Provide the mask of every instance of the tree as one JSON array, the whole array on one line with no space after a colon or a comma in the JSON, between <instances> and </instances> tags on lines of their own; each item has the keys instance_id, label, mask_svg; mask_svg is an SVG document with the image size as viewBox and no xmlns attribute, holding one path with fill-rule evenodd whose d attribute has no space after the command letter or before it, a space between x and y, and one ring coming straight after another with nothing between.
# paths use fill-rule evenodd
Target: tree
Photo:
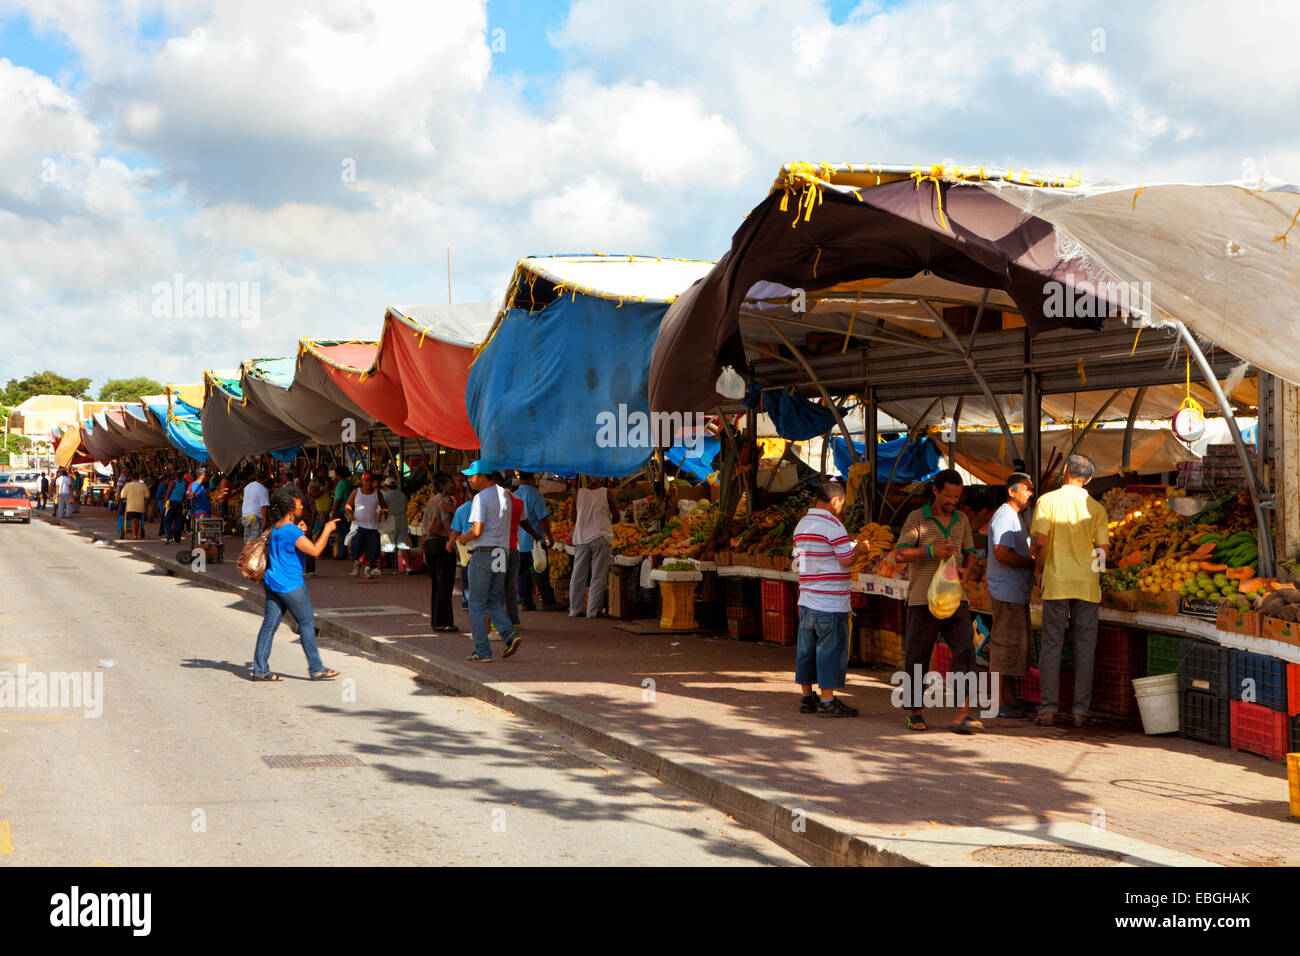
<instances>
[{"instance_id":1,"label":"tree","mask_svg":"<svg viewBox=\"0 0 1300 956\"><path fill-rule=\"evenodd\" d=\"M10 453L22 454L28 451L32 443L28 438L15 432L10 432L7 437L0 430L0 453L3 457L0 461L0 465L7 466L9 461L8 457Z\"/></svg>"},{"instance_id":2,"label":"tree","mask_svg":"<svg viewBox=\"0 0 1300 956\"><path fill-rule=\"evenodd\" d=\"M21 380L10 379L0 400L6 406L16 406L36 395L67 395L79 399L89 398L88 390L91 378L70 379L47 370L39 373L34 373Z\"/></svg>"},{"instance_id":3,"label":"tree","mask_svg":"<svg viewBox=\"0 0 1300 956\"><path fill-rule=\"evenodd\" d=\"M163 393L163 386L154 380L144 377L136 377L128 379L109 379L101 388L98 401L107 402L121 402L137 400L147 395L155 395Z\"/></svg>"}]
</instances>

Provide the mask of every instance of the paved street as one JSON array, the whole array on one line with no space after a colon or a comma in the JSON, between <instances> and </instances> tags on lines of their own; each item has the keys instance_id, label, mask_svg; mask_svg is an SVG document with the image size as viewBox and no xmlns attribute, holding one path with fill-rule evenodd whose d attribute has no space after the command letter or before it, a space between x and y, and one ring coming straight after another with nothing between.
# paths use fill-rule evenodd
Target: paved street
<instances>
[{"instance_id":1,"label":"paved street","mask_svg":"<svg viewBox=\"0 0 1300 956\"><path fill-rule=\"evenodd\" d=\"M102 717L85 717L87 698L75 709L0 707L0 865L447 864L743 865L800 863L786 851L652 777L444 686L417 683L408 670L323 641L324 663L341 670L346 680L322 683L307 681L304 657L287 625L277 635L271 666L287 677L283 683L251 683L246 678L260 616L234 596L171 577L112 549L39 522L0 526L0 670L102 674ZM272 769L264 756L319 755L360 760L354 767Z\"/></svg>"}]
</instances>

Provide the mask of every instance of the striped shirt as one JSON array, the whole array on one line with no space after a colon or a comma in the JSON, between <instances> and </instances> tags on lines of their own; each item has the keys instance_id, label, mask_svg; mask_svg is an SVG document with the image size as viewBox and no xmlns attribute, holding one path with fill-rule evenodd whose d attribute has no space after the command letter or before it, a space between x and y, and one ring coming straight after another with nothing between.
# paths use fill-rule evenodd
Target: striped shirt
<instances>
[{"instance_id":1,"label":"striped shirt","mask_svg":"<svg viewBox=\"0 0 1300 956\"><path fill-rule=\"evenodd\" d=\"M793 555L799 578L799 605L812 610L835 613L848 613L850 609L850 569L841 564L839 558L853 553L854 543L837 517L829 511L813 508L808 511L795 528L793 542Z\"/></svg>"},{"instance_id":2,"label":"striped shirt","mask_svg":"<svg viewBox=\"0 0 1300 956\"><path fill-rule=\"evenodd\" d=\"M928 503L909 514L902 527L895 548L938 546L946 543L959 546L961 553L957 563L964 564L965 557L975 550L970 522L963 512L955 509L946 527L932 511L932 506ZM928 605L928 587L941 562L938 557L927 558L923 557L911 563L907 604L911 606Z\"/></svg>"}]
</instances>

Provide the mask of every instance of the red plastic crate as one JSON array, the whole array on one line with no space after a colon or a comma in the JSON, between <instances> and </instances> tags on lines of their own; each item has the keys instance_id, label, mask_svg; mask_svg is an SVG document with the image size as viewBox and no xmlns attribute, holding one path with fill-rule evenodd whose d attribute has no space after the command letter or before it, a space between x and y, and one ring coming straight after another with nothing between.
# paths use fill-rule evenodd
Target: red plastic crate
<instances>
[{"instance_id":1,"label":"red plastic crate","mask_svg":"<svg viewBox=\"0 0 1300 956\"><path fill-rule=\"evenodd\" d=\"M796 607L797 599L797 588L795 583L765 579L761 583L761 606L764 613L770 612L797 613Z\"/></svg>"},{"instance_id":2,"label":"red plastic crate","mask_svg":"<svg viewBox=\"0 0 1300 956\"><path fill-rule=\"evenodd\" d=\"M1300 716L1300 664L1288 663L1287 668L1288 700L1288 707L1287 712L1289 716ZM1296 746L1300 747L1300 741L1296 741Z\"/></svg>"},{"instance_id":3,"label":"red plastic crate","mask_svg":"<svg viewBox=\"0 0 1300 956\"><path fill-rule=\"evenodd\" d=\"M1139 719L1140 713L1130 674L1097 667L1094 671L1092 689L1091 710L1125 720Z\"/></svg>"},{"instance_id":4,"label":"red plastic crate","mask_svg":"<svg viewBox=\"0 0 1300 956\"><path fill-rule=\"evenodd\" d=\"M1031 665L1025 677L1019 679L1020 699L1029 704L1041 704L1041 685L1038 665ZM1059 680L1057 713L1072 713L1073 701L1074 674L1072 670L1061 670Z\"/></svg>"},{"instance_id":5,"label":"red plastic crate","mask_svg":"<svg viewBox=\"0 0 1300 956\"><path fill-rule=\"evenodd\" d=\"M868 609L872 626L899 633L905 632L905 606L903 601L881 596L869 596Z\"/></svg>"},{"instance_id":6,"label":"red plastic crate","mask_svg":"<svg viewBox=\"0 0 1300 956\"><path fill-rule=\"evenodd\" d=\"M1289 729L1287 715L1259 704L1232 701L1230 705L1230 722L1231 746L1234 751L1242 750L1262 756L1279 763L1284 763L1289 744Z\"/></svg>"},{"instance_id":7,"label":"red plastic crate","mask_svg":"<svg viewBox=\"0 0 1300 956\"><path fill-rule=\"evenodd\" d=\"M944 641L937 641L933 649L929 669L943 675L950 673L953 656L950 647Z\"/></svg>"},{"instance_id":8,"label":"red plastic crate","mask_svg":"<svg viewBox=\"0 0 1300 956\"><path fill-rule=\"evenodd\" d=\"M793 645L797 644L798 622L797 615L774 611L764 610L762 624L762 637L764 641L784 645Z\"/></svg>"},{"instance_id":9,"label":"red plastic crate","mask_svg":"<svg viewBox=\"0 0 1300 956\"><path fill-rule=\"evenodd\" d=\"M1122 627L1099 625L1098 629L1095 668L1128 675L1129 679L1146 675L1146 644L1145 633Z\"/></svg>"}]
</instances>

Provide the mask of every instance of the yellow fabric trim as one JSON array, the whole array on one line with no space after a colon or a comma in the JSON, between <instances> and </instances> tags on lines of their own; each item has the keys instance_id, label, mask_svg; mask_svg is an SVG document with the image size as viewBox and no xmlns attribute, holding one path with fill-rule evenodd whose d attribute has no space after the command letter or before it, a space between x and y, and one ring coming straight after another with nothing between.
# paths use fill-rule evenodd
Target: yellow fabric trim
<instances>
[{"instance_id":1,"label":"yellow fabric trim","mask_svg":"<svg viewBox=\"0 0 1300 956\"><path fill-rule=\"evenodd\" d=\"M1086 378L1084 360L1082 356L1078 357L1077 370L1082 383L1086 385Z\"/></svg>"},{"instance_id":2,"label":"yellow fabric trim","mask_svg":"<svg viewBox=\"0 0 1300 956\"><path fill-rule=\"evenodd\" d=\"M1133 211L1135 211L1137 199L1143 192L1145 187L1140 184L1133 197L1131 209Z\"/></svg>"},{"instance_id":3,"label":"yellow fabric trim","mask_svg":"<svg viewBox=\"0 0 1300 956\"><path fill-rule=\"evenodd\" d=\"M1287 237L1289 233L1294 227L1298 219L1300 219L1300 208L1298 208L1296 213L1287 229L1281 234L1273 238L1273 242L1281 241L1283 245L1284 250L1286 249Z\"/></svg>"},{"instance_id":4,"label":"yellow fabric trim","mask_svg":"<svg viewBox=\"0 0 1300 956\"><path fill-rule=\"evenodd\" d=\"M1133 345L1130 353L1130 357L1134 356L1143 326L1138 326Z\"/></svg>"}]
</instances>

